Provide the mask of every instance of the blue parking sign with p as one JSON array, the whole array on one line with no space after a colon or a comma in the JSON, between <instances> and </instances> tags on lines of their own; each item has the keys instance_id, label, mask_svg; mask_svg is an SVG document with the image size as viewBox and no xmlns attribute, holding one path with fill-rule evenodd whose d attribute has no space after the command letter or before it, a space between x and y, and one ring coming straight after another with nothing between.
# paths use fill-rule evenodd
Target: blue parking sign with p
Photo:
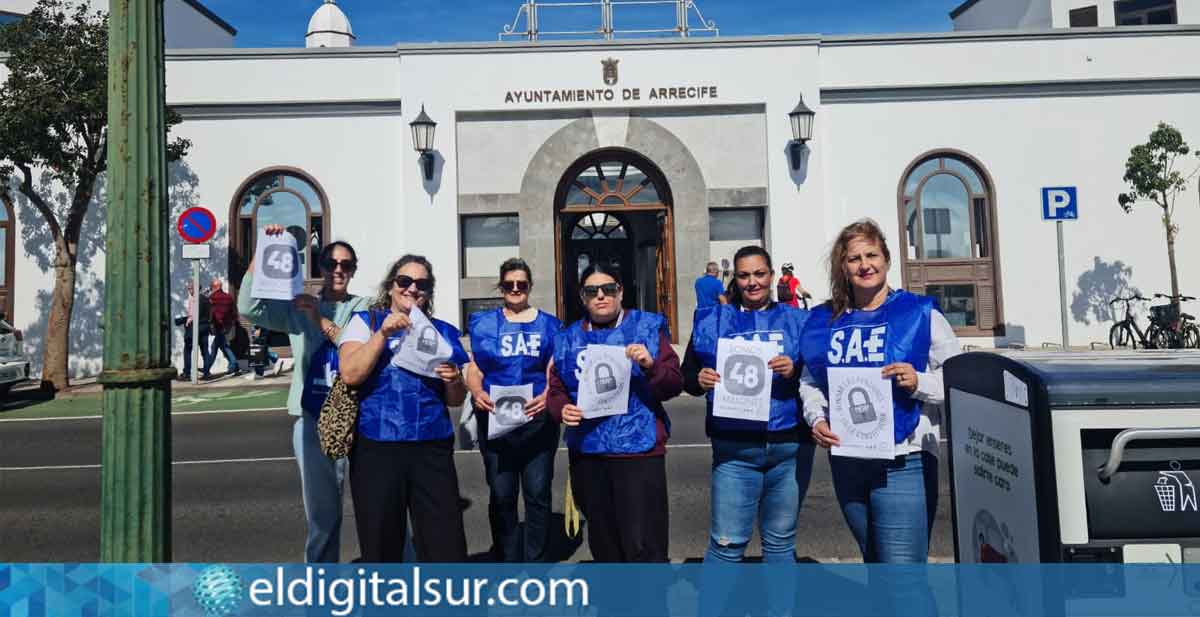
<instances>
[{"instance_id":1,"label":"blue parking sign with p","mask_svg":"<svg viewBox=\"0 0 1200 617\"><path fill-rule=\"evenodd\" d=\"M1042 189L1042 214L1043 220L1078 220L1077 187L1048 187Z\"/></svg>"}]
</instances>

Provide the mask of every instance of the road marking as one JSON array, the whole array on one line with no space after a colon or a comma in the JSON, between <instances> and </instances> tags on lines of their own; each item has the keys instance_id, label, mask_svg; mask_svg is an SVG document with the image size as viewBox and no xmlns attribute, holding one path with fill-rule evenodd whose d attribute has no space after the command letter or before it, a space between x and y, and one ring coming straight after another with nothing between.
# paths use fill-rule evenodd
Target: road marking
<instances>
[{"instance_id":1,"label":"road marking","mask_svg":"<svg viewBox=\"0 0 1200 617\"><path fill-rule=\"evenodd\" d=\"M268 463L294 461L295 456L285 457L200 460L188 461L174 461L171 465L196 465L246 463ZM0 472L35 471L60 471L101 469L101 464L80 465L43 466L21 467L0 467ZM667 449L678 449L709 448L711 444L677 444L667 446ZM479 450L456 450L455 455L477 454ZM560 447L556 452L566 452L568 448Z\"/></svg>"},{"instance_id":2,"label":"road marking","mask_svg":"<svg viewBox=\"0 0 1200 617\"><path fill-rule=\"evenodd\" d=\"M255 408L235 410L186 411L172 412L171 416L182 416L238 413L280 411L286 411L287 407L273 407L271 408ZM103 415L91 415L87 416L72 416L37 418L20 418L6 419L0 418L0 423L13 422L37 422L91 420L102 419Z\"/></svg>"}]
</instances>

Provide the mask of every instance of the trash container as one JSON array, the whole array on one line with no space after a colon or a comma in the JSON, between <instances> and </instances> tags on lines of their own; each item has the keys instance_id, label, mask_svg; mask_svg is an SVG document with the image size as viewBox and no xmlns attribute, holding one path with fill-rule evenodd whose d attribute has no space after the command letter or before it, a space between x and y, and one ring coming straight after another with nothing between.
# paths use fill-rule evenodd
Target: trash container
<instances>
[{"instance_id":1,"label":"trash container","mask_svg":"<svg viewBox=\"0 0 1200 617\"><path fill-rule=\"evenodd\" d=\"M1200 506L1195 482L1200 481L1200 351L1062 352L967 353L950 359L944 368L955 553L959 563L1142 562L1200 562Z\"/></svg>"}]
</instances>

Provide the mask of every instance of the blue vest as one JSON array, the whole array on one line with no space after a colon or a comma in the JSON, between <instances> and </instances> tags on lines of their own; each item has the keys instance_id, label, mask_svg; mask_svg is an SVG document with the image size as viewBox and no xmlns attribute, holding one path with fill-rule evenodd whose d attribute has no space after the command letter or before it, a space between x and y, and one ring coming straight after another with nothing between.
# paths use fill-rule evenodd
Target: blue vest
<instances>
[{"instance_id":1,"label":"blue vest","mask_svg":"<svg viewBox=\"0 0 1200 617\"><path fill-rule=\"evenodd\" d=\"M829 367L880 367L897 362L908 362L919 372L926 371L931 343L931 312L936 306L933 298L900 290L892 293L878 309L871 311L856 310L843 315L831 324L832 312L828 304L823 304L812 311L802 336L801 350L806 367L824 393L829 397L827 373ZM893 383L895 443L902 443L918 425L922 404Z\"/></svg>"},{"instance_id":2,"label":"blue vest","mask_svg":"<svg viewBox=\"0 0 1200 617\"><path fill-rule=\"evenodd\" d=\"M333 382L339 371L339 359L336 347L333 342L326 340L310 357L308 370L305 377L301 400L301 408L313 417L319 417L321 408L331 389Z\"/></svg>"},{"instance_id":3,"label":"blue vest","mask_svg":"<svg viewBox=\"0 0 1200 617\"><path fill-rule=\"evenodd\" d=\"M561 322L555 317L539 310L536 319L528 323L513 323L504 316L502 308L471 314L469 328L472 352L474 361L484 375L484 390L489 391L492 385L510 386L533 384L533 396L541 395L546 386L546 368L553 356L555 339L561 329Z\"/></svg>"},{"instance_id":4,"label":"blue vest","mask_svg":"<svg viewBox=\"0 0 1200 617\"><path fill-rule=\"evenodd\" d=\"M426 377L392 365L391 361L405 334L401 332L390 337L376 362L374 371L360 389L359 431L366 437L374 441L405 442L439 440L449 438L455 433L445 402L445 385L442 379ZM460 366L469 362L469 358L461 345L459 330L444 321L430 318L439 333L452 347L452 356L448 362ZM376 312L372 329L377 331L387 314ZM367 312L358 312L353 318L372 323Z\"/></svg>"},{"instance_id":5,"label":"blue vest","mask_svg":"<svg viewBox=\"0 0 1200 617\"><path fill-rule=\"evenodd\" d=\"M777 302L770 308L760 311L744 311L733 305L720 305L699 309L695 312L692 336L692 348L704 368L716 369L718 339L722 338L776 342L779 347L778 353L794 360L797 377L802 368L800 353L801 335L809 312ZM710 434L715 430L746 432L778 431L795 428L798 423L798 378L787 380L773 373L770 417L767 423L738 419L716 417L712 415L713 392L708 392L706 428Z\"/></svg>"},{"instance_id":6,"label":"blue vest","mask_svg":"<svg viewBox=\"0 0 1200 617\"><path fill-rule=\"evenodd\" d=\"M636 454L652 450L657 440L656 416L661 416L669 434L669 420L660 402L654 399L650 392L648 380L636 363L632 363L629 404L627 414L594 419L584 419L579 426L565 428L565 440L569 450L589 454ZM651 355L657 357L661 335L669 329L662 315L626 309L621 324L616 328L585 331L583 325L586 320L581 320L573 324L560 334L556 340L554 357L555 369L566 388L572 401L578 401L579 376L587 367L583 352L589 344L625 346L636 343L643 344Z\"/></svg>"}]
</instances>

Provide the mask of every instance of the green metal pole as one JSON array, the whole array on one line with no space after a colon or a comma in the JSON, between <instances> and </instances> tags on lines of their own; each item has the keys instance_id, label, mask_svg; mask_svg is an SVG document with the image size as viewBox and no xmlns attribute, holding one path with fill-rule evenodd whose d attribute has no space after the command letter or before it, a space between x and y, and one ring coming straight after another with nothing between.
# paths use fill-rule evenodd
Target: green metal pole
<instances>
[{"instance_id":1,"label":"green metal pole","mask_svg":"<svg viewBox=\"0 0 1200 617\"><path fill-rule=\"evenodd\" d=\"M107 562L166 562L171 560L171 511L170 384L175 374L169 358L168 223L163 24L163 0L110 0L109 30L107 232L104 370L99 378L103 386L102 519L101 560Z\"/></svg>"}]
</instances>

